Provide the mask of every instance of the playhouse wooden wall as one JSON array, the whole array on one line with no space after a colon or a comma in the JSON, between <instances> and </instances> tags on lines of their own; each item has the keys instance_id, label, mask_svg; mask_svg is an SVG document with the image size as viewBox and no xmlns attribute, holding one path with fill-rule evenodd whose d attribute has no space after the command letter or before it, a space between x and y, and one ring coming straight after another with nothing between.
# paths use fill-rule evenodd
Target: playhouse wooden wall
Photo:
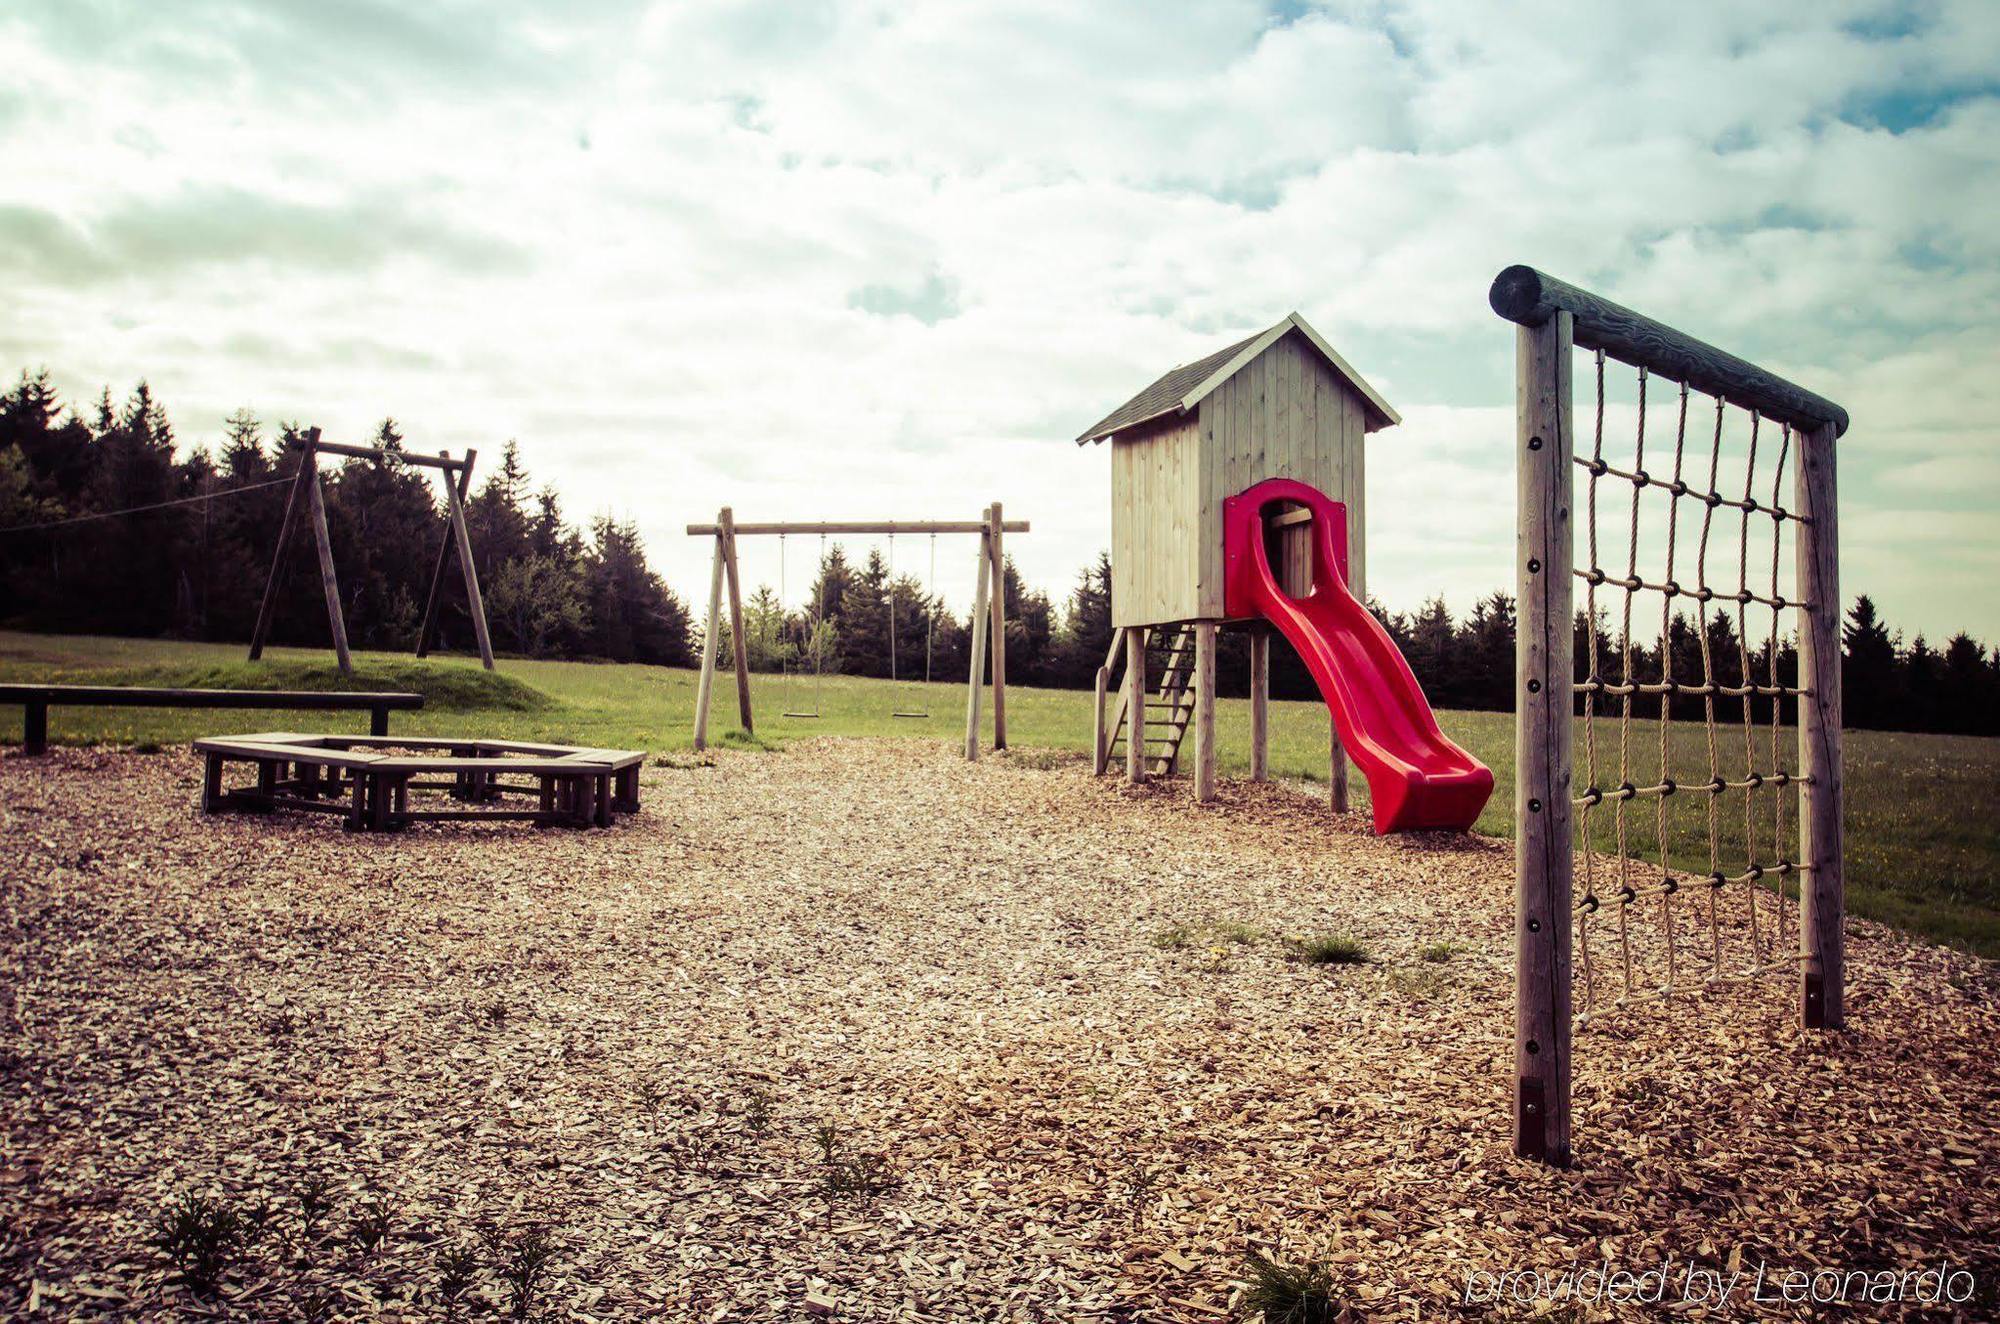
<instances>
[{"instance_id":1,"label":"playhouse wooden wall","mask_svg":"<svg viewBox=\"0 0 2000 1324\"><path fill-rule=\"evenodd\" d=\"M1294 330L1198 403L1195 412L1112 438L1112 543L1114 624L1124 627L1223 618L1222 506L1225 499L1268 477L1287 477L1306 482L1347 505L1351 590L1365 597L1365 403ZM1283 534L1288 563L1284 573L1290 591L1303 592L1302 572L1291 569L1305 558L1305 529Z\"/></svg>"}]
</instances>

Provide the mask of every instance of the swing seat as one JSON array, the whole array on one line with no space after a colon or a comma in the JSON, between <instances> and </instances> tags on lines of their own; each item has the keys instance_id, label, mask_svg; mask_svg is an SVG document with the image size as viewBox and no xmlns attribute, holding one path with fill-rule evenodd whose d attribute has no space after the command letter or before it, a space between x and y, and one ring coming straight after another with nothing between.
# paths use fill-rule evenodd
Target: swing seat
<instances>
[{"instance_id":1,"label":"swing seat","mask_svg":"<svg viewBox=\"0 0 2000 1324\"><path fill-rule=\"evenodd\" d=\"M801 712L787 711L782 713L784 718L806 719L819 720L822 714L816 712Z\"/></svg>"},{"instance_id":2,"label":"swing seat","mask_svg":"<svg viewBox=\"0 0 2000 1324\"><path fill-rule=\"evenodd\" d=\"M906 711L898 710L891 713L892 718L928 718L932 715L927 711Z\"/></svg>"}]
</instances>

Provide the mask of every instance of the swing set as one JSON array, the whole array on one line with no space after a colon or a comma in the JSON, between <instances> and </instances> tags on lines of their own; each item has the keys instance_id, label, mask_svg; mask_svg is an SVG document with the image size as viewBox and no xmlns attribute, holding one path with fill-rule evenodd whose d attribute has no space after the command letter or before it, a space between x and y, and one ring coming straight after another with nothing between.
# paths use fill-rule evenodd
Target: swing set
<instances>
[{"instance_id":1,"label":"swing set","mask_svg":"<svg viewBox=\"0 0 2000 1324\"><path fill-rule=\"evenodd\" d=\"M780 541L780 609L787 596L787 539L793 535L818 536L822 568L828 535L886 536L888 543L888 588L886 600L892 692L898 695L894 718L917 719L930 717L927 703L908 699L900 669L898 623L900 592L895 572L895 538L922 534L930 540L926 595L935 592L938 535L978 535L979 557L973 611L964 750L967 760L978 759L981 696L990 643L995 749L1005 748L1005 638L1003 534L1030 532L1028 521L1004 521L1000 503L994 503L975 521L936 521L735 523L731 508L723 507L714 523L687 525L687 534L716 540L695 718L694 747L705 749L724 594L726 588L740 724L745 733L754 734L754 718L736 541L741 536L776 535ZM812 615L801 647L810 649L813 681L810 709L802 701L783 710L785 718L820 719L826 648L823 573L815 583ZM935 611L926 615L924 684L933 680ZM803 684L804 663L785 663L787 688Z\"/></svg>"},{"instance_id":2,"label":"swing set","mask_svg":"<svg viewBox=\"0 0 2000 1324\"><path fill-rule=\"evenodd\" d=\"M813 611L803 630L793 631L789 617L785 617L786 651L780 659L787 694L796 694L803 683L804 665L796 661L810 651L813 677L812 706L808 710L801 703L782 712L785 718L817 720L822 717L821 700L826 647L821 633L824 620L824 571L827 551L826 534L820 534L817 563L822 571L815 581ZM901 694L898 628L900 583L895 572L895 533L888 534L886 614L892 689ZM934 655L936 555L936 531L929 533L929 562L923 601L929 605L925 620L924 691L918 692L921 701L932 681ZM787 535L779 534L779 612L789 600ZM929 707L913 705L892 710L892 719L929 719Z\"/></svg>"}]
</instances>

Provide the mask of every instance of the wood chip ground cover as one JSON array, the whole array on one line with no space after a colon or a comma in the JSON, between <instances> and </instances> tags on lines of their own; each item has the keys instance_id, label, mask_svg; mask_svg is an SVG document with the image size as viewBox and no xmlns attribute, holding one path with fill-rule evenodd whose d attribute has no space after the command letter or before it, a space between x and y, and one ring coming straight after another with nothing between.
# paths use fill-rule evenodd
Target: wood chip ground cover
<instances>
[{"instance_id":1,"label":"wood chip ground cover","mask_svg":"<svg viewBox=\"0 0 2000 1324\"><path fill-rule=\"evenodd\" d=\"M1613 1266L1802 1269L1968 1267L1990 1312L2000 1224L2000 1008L1990 967L1868 924L1852 926L1849 1033L1805 1036L1781 983L1750 984L1620 1012L1577 1038L1577 1167L1558 1173L1511 1157L1506 1110L1511 1028L1511 846L1486 839L1378 839L1291 787L1236 784L1198 808L1181 781L1130 791L1068 757L1014 752L967 766L941 745L833 740L646 769L643 812L602 832L463 825L364 838L325 821L193 814L194 760L85 750L0 762L0 866L7 941L0 1119L0 1314L53 1318L441 1319L439 1252L465 1244L477 1260L460 1317L507 1312L506 1267L525 1231L546 1227L557 1249L534 1307L553 1319L1208 1320L1229 1315L1246 1255L1326 1256L1357 1318L1419 1320L1490 1314L1464 1301L1469 1273ZM271 1216L207 1297L189 1291L152 1243L161 1211L188 1191ZM1358 938L1368 964L1315 966L1287 959L1287 936ZM317 1179L332 1206L308 1241L298 1192ZM375 1202L388 1210L387 1236L369 1251L354 1234ZM1736 1296L1708 1317L1798 1313Z\"/></svg>"}]
</instances>

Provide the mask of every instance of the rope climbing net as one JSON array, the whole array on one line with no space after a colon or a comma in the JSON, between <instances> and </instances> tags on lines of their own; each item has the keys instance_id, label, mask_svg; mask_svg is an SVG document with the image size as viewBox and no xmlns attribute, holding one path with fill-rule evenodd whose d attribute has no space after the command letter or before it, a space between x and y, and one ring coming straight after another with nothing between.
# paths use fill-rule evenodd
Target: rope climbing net
<instances>
[{"instance_id":1,"label":"rope climbing net","mask_svg":"<svg viewBox=\"0 0 2000 1324\"><path fill-rule=\"evenodd\" d=\"M1810 1029L1845 1025L1837 444L1849 420L1837 404L1655 320L1522 265L1497 275L1488 300L1517 329L1516 982L1513 1109L1516 1153L1563 1167L1570 1162L1573 1027L1619 1008L1741 978L1793 971L1801 1024ZM1595 410L1578 433L1575 400L1577 372L1587 372Z\"/></svg>"},{"instance_id":2,"label":"rope climbing net","mask_svg":"<svg viewBox=\"0 0 2000 1324\"><path fill-rule=\"evenodd\" d=\"M1803 692L1796 682L1795 616L1804 605L1785 596L1789 525L1808 522L1784 504L1794 429L1671 382L1672 435L1647 437L1652 373L1638 367L1627 468L1613 462L1619 439L1607 440L1607 353L1590 354L1595 404L1589 453L1572 456L1583 484L1581 562L1571 572L1583 585L1581 678L1573 684L1583 718L1573 800L1579 878L1574 910L1580 1025L1617 1007L1729 980L1795 970L1798 962L1795 837L1800 786L1787 719ZM1659 571L1651 579L1641 572L1641 545Z\"/></svg>"}]
</instances>

